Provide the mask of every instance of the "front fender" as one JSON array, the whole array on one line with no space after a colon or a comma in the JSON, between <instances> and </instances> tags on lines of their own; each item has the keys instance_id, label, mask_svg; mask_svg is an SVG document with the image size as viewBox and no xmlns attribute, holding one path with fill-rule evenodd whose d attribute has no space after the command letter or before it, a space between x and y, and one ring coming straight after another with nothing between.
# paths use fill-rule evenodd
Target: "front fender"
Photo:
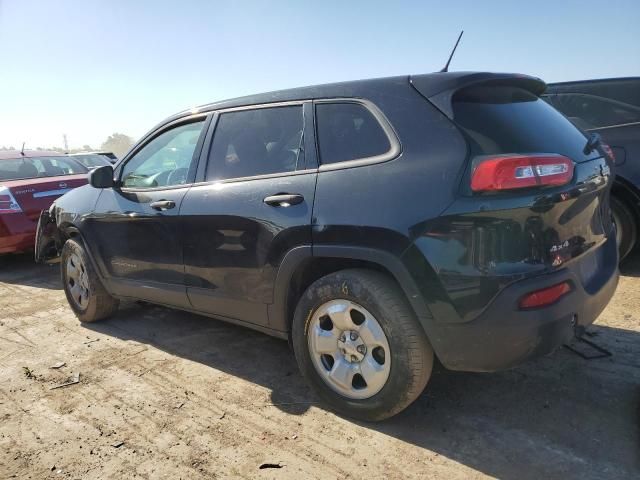
<instances>
[{"instance_id":1,"label":"front fender","mask_svg":"<svg viewBox=\"0 0 640 480\"><path fill-rule=\"evenodd\" d=\"M34 254L37 263L54 262L59 256L65 241L71 236L80 235L82 220L93 211L102 190L96 189L89 185L85 185L74 189L54 201L50 208L41 212L37 227Z\"/></svg>"}]
</instances>

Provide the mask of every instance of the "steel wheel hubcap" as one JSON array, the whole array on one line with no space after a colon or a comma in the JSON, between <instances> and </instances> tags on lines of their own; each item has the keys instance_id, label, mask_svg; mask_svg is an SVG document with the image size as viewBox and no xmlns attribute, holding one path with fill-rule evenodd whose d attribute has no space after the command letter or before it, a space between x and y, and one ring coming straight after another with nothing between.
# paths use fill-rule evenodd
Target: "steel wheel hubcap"
<instances>
[{"instance_id":1,"label":"steel wheel hubcap","mask_svg":"<svg viewBox=\"0 0 640 480\"><path fill-rule=\"evenodd\" d=\"M355 399L363 399L370 398L381 390L387 382L391 366L391 355L388 341L380 325L373 315L360 305L345 299L329 301L321 306L313 313L308 330L308 346L313 365L323 380L331 389L348 398Z\"/></svg>"},{"instance_id":2,"label":"steel wheel hubcap","mask_svg":"<svg viewBox=\"0 0 640 480\"><path fill-rule=\"evenodd\" d=\"M82 309L87 307L89 295L89 286L88 275L84 264L77 254L71 254L67 260L66 265L67 288L70 295L76 305Z\"/></svg>"}]
</instances>

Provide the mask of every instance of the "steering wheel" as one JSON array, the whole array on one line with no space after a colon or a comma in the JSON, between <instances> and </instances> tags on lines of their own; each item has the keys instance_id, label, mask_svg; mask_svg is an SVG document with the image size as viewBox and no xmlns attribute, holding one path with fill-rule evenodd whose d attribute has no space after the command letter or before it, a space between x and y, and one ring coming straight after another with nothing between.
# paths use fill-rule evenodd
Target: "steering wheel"
<instances>
[{"instance_id":1,"label":"steering wheel","mask_svg":"<svg viewBox=\"0 0 640 480\"><path fill-rule=\"evenodd\" d=\"M185 184L187 179L188 172L188 168L182 167L174 170L170 172L168 176L166 185L176 185Z\"/></svg>"}]
</instances>

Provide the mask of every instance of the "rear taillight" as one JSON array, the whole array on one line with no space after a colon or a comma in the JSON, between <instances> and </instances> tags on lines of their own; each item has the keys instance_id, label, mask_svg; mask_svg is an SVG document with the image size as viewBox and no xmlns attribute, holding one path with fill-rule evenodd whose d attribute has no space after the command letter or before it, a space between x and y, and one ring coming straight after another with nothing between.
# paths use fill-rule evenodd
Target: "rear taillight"
<instances>
[{"instance_id":1,"label":"rear taillight","mask_svg":"<svg viewBox=\"0 0 640 480\"><path fill-rule=\"evenodd\" d=\"M0 214L7 213L14 213L23 212L20 206L15 199L8 188L0 186Z\"/></svg>"},{"instance_id":2,"label":"rear taillight","mask_svg":"<svg viewBox=\"0 0 640 480\"><path fill-rule=\"evenodd\" d=\"M546 154L539 155L504 155L486 158L479 163L472 175L471 182L471 189L475 192L483 192L498 191L541 186L557 186L569 183L573 177L574 163L568 158L560 155Z\"/></svg>"},{"instance_id":3,"label":"rear taillight","mask_svg":"<svg viewBox=\"0 0 640 480\"><path fill-rule=\"evenodd\" d=\"M519 306L522 309L538 308L550 305L556 302L563 296L572 290L571 286L568 281L543 289L532 292L524 296L520 299Z\"/></svg>"}]
</instances>

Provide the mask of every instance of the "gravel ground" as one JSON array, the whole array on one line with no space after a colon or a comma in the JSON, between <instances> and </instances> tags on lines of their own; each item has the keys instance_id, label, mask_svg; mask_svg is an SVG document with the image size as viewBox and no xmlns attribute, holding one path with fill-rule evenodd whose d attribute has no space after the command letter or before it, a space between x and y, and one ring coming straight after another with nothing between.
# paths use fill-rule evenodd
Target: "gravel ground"
<instances>
[{"instance_id":1,"label":"gravel ground","mask_svg":"<svg viewBox=\"0 0 640 480\"><path fill-rule=\"evenodd\" d=\"M493 374L469 374L436 370L425 392L407 411L381 424L365 424L338 417L323 407L302 380L286 342L210 319L157 307L127 306L113 319L94 325L81 325L69 309L59 281L57 266L33 266L30 256L0 257L0 478L190 478L298 478L478 478L487 476L514 480L547 478L612 479L640 478L640 255L626 264L616 296L592 329L593 340L613 353L613 357L586 361L565 349L511 371ZM80 382L52 390L77 373ZM280 467L259 469L265 463ZM49 368L61 362L66 364L58 369Z\"/></svg>"}]
</instances>

